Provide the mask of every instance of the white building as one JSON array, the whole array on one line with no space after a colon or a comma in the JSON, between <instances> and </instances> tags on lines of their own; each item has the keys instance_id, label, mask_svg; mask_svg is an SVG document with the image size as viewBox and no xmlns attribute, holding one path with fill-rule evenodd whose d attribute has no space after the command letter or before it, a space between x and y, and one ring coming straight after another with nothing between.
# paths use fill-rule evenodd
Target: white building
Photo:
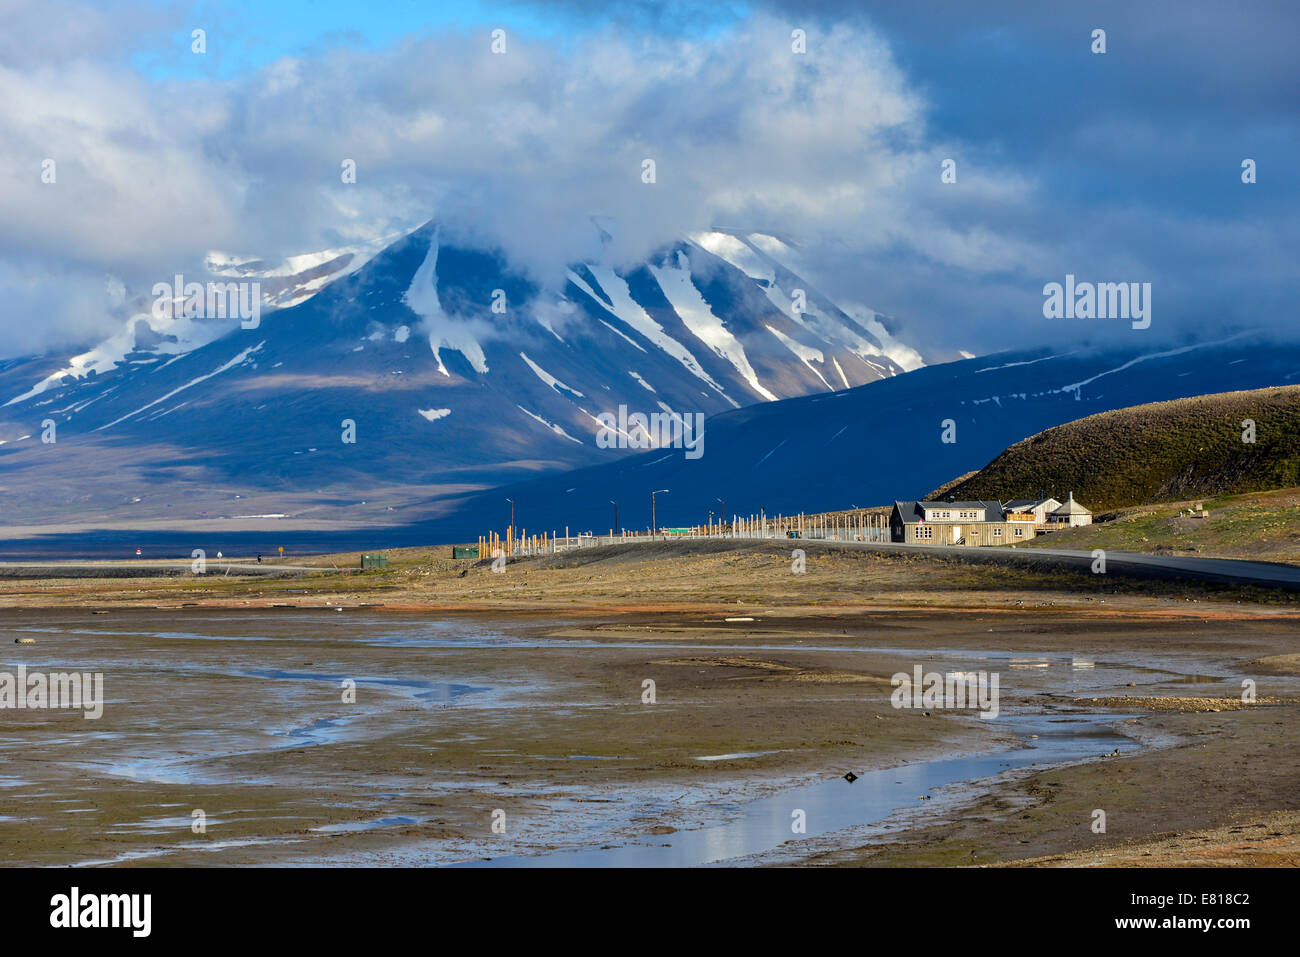
<instances>
[{"instance_id":1,"label":"white building","mask_svg":"<svg viewBox=\"0 0 1300 957\"><path fill-rule=\"evenodd\" d=\"M1091 512L1076 502L1071 491L1066 502L1050 513L1049 522L1053 525L1072 527L1091 525L1093 520Z\"/></svg>"},{"instance_id":2,"label":"white building","mask_svg":"<svg viewBox=\"0 0 1300 957\"><path fill-rule=\"evenodd\" d=\"M1035 517L1036 524L1040 527L1047 524L1052 513L1064 504L1054 498L1050 497L1034 500L1014 500L1004 503L1003 507L1006 512L1017 513L1032 513Z\"/></svg>"}]
</instances>

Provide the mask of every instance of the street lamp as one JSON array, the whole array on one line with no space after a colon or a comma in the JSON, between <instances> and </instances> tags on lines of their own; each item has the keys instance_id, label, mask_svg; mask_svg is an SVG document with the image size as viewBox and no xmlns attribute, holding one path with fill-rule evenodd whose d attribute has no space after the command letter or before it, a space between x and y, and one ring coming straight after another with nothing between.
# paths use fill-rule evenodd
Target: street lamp
<instances>
[{"instance_id":1,"label":"street lamp","mask_svg":"<svg viewBox=\"0 0 1300 957\"><path fill-rule=\"evenodd\" d=\"M667 493L671 490L666 489L656 490L651 492L652 517L651 535L653 540L656 534L657 528L656 507L655 496L660 493Z\"/></svg>"}]
</instances>

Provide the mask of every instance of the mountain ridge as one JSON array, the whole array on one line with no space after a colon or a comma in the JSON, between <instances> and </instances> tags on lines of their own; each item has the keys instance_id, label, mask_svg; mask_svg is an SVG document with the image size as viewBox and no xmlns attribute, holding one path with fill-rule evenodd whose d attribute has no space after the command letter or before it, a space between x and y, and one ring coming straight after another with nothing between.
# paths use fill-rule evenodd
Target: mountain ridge
<instances>
[{"instance_id":1,"label":"mountain ridge","mask_svg":"<svg viewBox=\"0 0 1300 957\"><path fill-rule=\"evenodd\" d=\"M385 510L464 485L488 486L607 460L610 452L596 446L600 414L625 406L648 413L711 414L744 405L858 385L904 371L888 352L908 358L907 349L845 313L748 238L711 232L673 244L638 266L620 270L601 263L573 264L557 292L546 290L491 251L442 243L436 222L401 237L359 265L343 256L306 258L292 281L269 294L299 296L309 274L328 281L297 304L267 312L249 329L230 321L136 315L117 336L69 361L51 357L0 363L0 456L9 521L64 521L123 511L149 519L220 514L236 497L265 499L267 513L307 507L326 512L387 487ZM278 271L228 256L210 264L234 280ZM783 246L766 236L769 253ZM807 311L792 308L797 292Z\"/></svg>"}]
</instances>

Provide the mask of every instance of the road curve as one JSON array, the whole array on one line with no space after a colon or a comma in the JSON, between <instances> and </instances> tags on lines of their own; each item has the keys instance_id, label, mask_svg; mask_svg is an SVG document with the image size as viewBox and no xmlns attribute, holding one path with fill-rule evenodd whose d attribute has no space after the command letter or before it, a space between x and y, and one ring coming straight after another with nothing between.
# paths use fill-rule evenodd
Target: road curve
<instances>
[{"instance_id":1,"label":"road curve","mask_svg":"<svg viewBox=\"0 0 1300 957\"><path fill-rule=\"evenodd\" d=\"M1300 591L1300 566L1246 560L1162 555L1105 550L1106 574L1121 574L1127 577L1185 580L1280 588ZM886 552L905 552L957 558L964 561L1065 568L1080 571L1091 571L1095 560L1093 551L1041 548L1021 548L990 546L946 546L824 541L812 539L799 539L794 542Z\"/></svg>"}]
</instances>

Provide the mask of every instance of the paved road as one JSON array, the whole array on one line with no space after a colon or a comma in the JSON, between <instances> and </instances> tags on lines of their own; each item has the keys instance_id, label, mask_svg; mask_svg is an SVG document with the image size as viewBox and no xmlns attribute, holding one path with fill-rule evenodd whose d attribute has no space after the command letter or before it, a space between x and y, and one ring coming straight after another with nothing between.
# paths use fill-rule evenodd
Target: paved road
<instances>
[{"instance_id":1,"label":"paved road","mask_svg":"<svg viewBox=\"0 0 1300 957\"><path fill-rule=\"evenodd\" d=\"M1242 560L1159 555L1106 550L1106 573L1137 577L1192 580L1300 590L1300 567L1282 564ZM797 542L847 548L940 555L959 558L965 561L1064 567L1089 572L1095 560L1092 551L1042 548L1018 548L987 546L933 546L896 543L871 543L824 541L813 539L786 540L798 548Z\"/></svg>"},{"instance_id":2,"label":"paved road","mask_svg":"<svg viewBox=\"0 0 1300 957\"><path fill-rule=\"evenodd\" d=\"M57 562L0 563L0 578L108 578L170 576L191 574L192 561L188 559L159 561ZM213 576L266 576L284 577L329 570L302 566L210 559L206 562L206 575Z\"/></svg>"}]
</instances>

